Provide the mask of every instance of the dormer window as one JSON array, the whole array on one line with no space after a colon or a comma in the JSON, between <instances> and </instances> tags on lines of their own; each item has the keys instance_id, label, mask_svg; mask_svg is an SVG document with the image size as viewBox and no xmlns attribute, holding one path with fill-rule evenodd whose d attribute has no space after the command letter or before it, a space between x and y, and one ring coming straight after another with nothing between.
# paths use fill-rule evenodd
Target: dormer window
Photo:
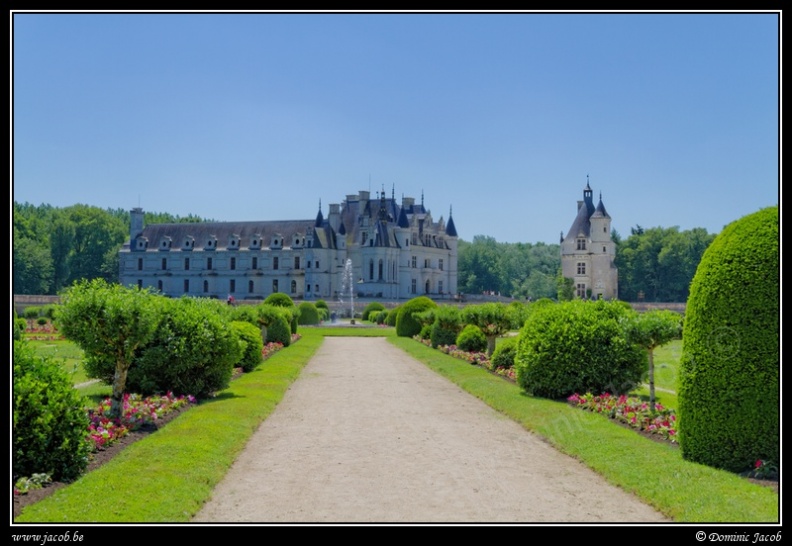
<instances>
[{"instance_id":1,"label":"dormer window","mask_svg":"<svg viewBox=\"0 0 792 546\"><path fill-rule=\"evenodd\" d=\"M190 236L187 236L184 241L182 249L185 250L192 250L194 247L194 237Z\"/></svg>"},{"instance_id":2,"label":"dormer window","mask_svg":"<svg viewBox=\"0 0 792 546\"><path fill-rule=\"evenodd\" d=\"M256 234L252 236L250 244L250 248L253 249L259 249L261 245L261 236L260 234Z\"/></svg>"},{"instance_id":3,"label":"dormer window","mask_svg":"<svg viewBox=\"0 0 792 546\"><path fill-rule=\"evenodd\" d=\"M136 250L146 250L148 247L148 239L145 237L140 236L136 240Z\"/></svg>"},{"instance_id":4,"label":"dormer window","mask_svg":"<svg viewBox=\"0 0 792 546\"><path fill-rule=\"evenodd\" d=\"M282 248L283 244L283 239L281 235L280 234L276 234L272 236L270 247L272 249L278 249Z\"/></svg>"},{"instance_id":5,"label":"dormer window","mask_svg":"<svg viewBox=\"0 0 792 546\"><path fill-rule=\"evenodd\" d=\"M162 239L160 246L160 250L165 251L170 250L170 249L172 245L172 241L171 237L167 236Z\"/></svg>"},{"instance_id":6,"label":"dormer window","mask_svg":"<svg viewBox=\"0 0 792 546\"><path fill-rule=\"evenodd\" d=\"M217 246L217 240L216 236L213 235L208 238L206 243L205 250L216 250Z\"/></svg>"},{"instance_id":7,"label":"dormer window","mask_svg":"<svg viewBox=\"0 0 792 546\"><path fill-rule=\"evenodd\" d=\"M302 234L298 233L293 236L293 240L292 245L293 248L301 248L304 244L304 239L302 238Z\"/></svg>"},{"instance_id":8,"label":"dormer window","mask_svg":"<svg viewBox=\"0 0 792 546\"><path fill-rule=\"evenodd\" d=\"M578 238L577 241L577 250L586 250L586 239L584 238Z\"/></svg>"},{"instance_id":9,"label":"dormer window","mask_svg":"<svg viewBox=\"0 0 792 546\"><path fill-rule=\"evenodd\" d=\"M240 236L237 234L232 234L229 239L229 241L228 248L234 250L238 249L239 248L240 240Z\"/></svg>"}]
</instances>

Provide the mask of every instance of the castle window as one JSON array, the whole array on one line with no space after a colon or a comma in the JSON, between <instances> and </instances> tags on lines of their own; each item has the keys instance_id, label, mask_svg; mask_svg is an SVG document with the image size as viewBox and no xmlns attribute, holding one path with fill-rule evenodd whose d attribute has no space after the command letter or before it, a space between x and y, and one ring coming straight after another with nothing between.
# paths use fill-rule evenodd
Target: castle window
<instances>
[{"instance_id":1,"label":"castle window","mask_svg":"<svg viewBox=\"0 0 792 546\"><path fill-rule=\"evenodd\" d=\"M235 257L231 257L230 260L230 268L231 270L235 270L236 268L236 259Z\"/></svg>"},{"instance_id":2,"label":"castle window","mask_svg":"<svg viewBox=\"0 0 792 546\"><path fill-rule=\"evenodd\" d=\"M230 279L229 282L229 292L234 294L236 287L235 279Z\"/></svg>"},{"instance_id":3,"label":"castle window","mask_svg":"<svg viewBox=\"0 0 792 546\"><path fill-rule=\"evenodd\" d=\"M311 268L311 260L307 260L306 263L306 268Z\"/></svg>"},{"instance_id":4,"label":"castle window","mask_svg":"<svg viewBox=\"0 0 792 546\"><path fill-rule=\"evenodd\" d=\"M294 259L294 269L299 270L300 268L300 258L299 256L295 256Z\"/></svg>"},{"instance_id":5,"label":"castle window","mask_svg":"<svg viewBox=\"0 0 792 546\"><path fill-rule=\"evenodd\" d=\"M272 292L274 293L278 292L278 279L274 279L272 283Z\"/></svg>"},{"instance_id":6,"label":"castle window","mask_svg":"<svg viewBox=\"0 0 792 546\"><path fill-rule=\"evenodd\" d=\"M185 258L184 261L184 269L185 271L190 269L190 260L189 258Z\"/></svg>"},{"instance_id":7,"label":"castle window","mask_svg":"<svg viewBox=\"0 0 792 546\"><path fill-rule=\"evenodd\" d=\"M578 298L585 298L586 294L586 285L583 283L578 283L576 293Z\"/></svg>"},{"instance_id":8,"label":"castle window","mask_svg":"<svg viewBox=\"0 0 792 546\"><path fill-rule=\"evenodd\" d=\"M142 281L142 279L138 279L137 281L137 285L140 290L143 286Z\"/></svg>"},{"instance_id":9,"label":"castle window","mask_svg":"<svg viewBox=\"0 0 792 546\"><path fill-rule=\"evenodd\" d=\"M577 265L577 273L578 275L582 275L586 274L586 263L584 262L578 262Z\"/></svg>"},{"instance_id":10,"label":"castle window","mask_svg":"<svg viewBox=\"0 0 792 546\"><path fill-rule=\"evenodd\" d=\"M207 258L207 270L212 270L212 258L210 257L211 258Z\"/></svg>"},{"instance_id":11,"label":"castle window","mask_svg":"<svg viewBox=\"0 0 792 546\"><path fill-rule=\"evenodd\" d=\"M438 293L441 294L443 293L443 281L441 280L439 281L438 282Z\"/></svg>"},{"instance_id":12,"label":"castle window","mask_svg":"<svg viewBox=\"0 0 792 546\"><path fill-rule=\"evenodd\" d=\"M373 259L370 259L369 266L369 279L372 280L374 279L374 264Z\"/></svg>"},{"instance_id":13,"label":"castle window","mask_svg":"<svg viewBox=\"0 0 792 546\"><path fill-rule=\"evenodd\" d=\"M438 260L438 265L440 271L444 270L444 261L442 258Z\"/></svg>"},{"instance_id":14,"label":"castle window","mask_svg":"<svg viewBox=\"0 0 792 546\"><path fill-rule=\"evenodd\" d=\"M253 293L254 291L254 282L253 280L249 280L248 285L248 293Z\"/></svg>"},{"instance_id":15,"label":"castle window","mask_svg":"<svg viewBox=\"0 0 792 546\"><path fill-rule=\"evenodd\" d=\"M278 270L279 268L279 258L277 257L273 257L273 270ZM276 290L275 290L273 291L278 291Z\"/></svg>"},{"instance_id":16,"label":"castle window","mask_svg":"<svg viewBox=\"0 0 792 546\"><path fill-rule=\"evenodd\" d=\"M424 268L430 268L431 266L431 260L429 259L425 259L424 262Z\"/></svg>"},{"instance_id":17,"label":"castle window","mask_svg":"<svg viewBox=\"0 0 792 546\"><path fill-rule=\"evenodd\" d=\"M137 267L137 268L140 272L143 268L143 260L142 258L138 258Z\"/></svg>"},{"instance_id":18,"label":"castle window","mask_svg":"<svg viewBox=\"0 0 792 546\"><path fill-rule=\"evenodd\" d=\"M416 279L412 279L411 282L411 292L412 294L416 294L417 292L417 283Z\"/></svg>"},{"instance_id":19,"label":"castle window","mask_svg":"<svg viewBox=\"0 0 792 546\"><path fill-rule=\"evenodd\" d=\"M417 258L416 256L412 256L411 261L411 267L413 268L417 268Z\"/></svg>"},{"instance_id":20,"label":"castle window","mask_svg":"<svg viewBox=\"0 0 792 546\"><path fill-rule=\"evenodd\" d=\"M608 252L606 250L606 248L607 247L603 246L603 253L604 253Z\"/></svg>"},{"instance_id":21,"label":"castle window","mask_svg":"<svg viewBox=\"0 0 792 546\"><path fill-rule=\"evenodd\" d=\"M205 280L203 282L203 291L204 293L208 293L208 289L209 287L208 282L209 281Z\"/></svg>"},{"instance_id":22,"label":"castle window","mask_svg":"<svg viewBox=\"0 0 792 546\"><path fill-rule=\"evenodd\" d=\"M414 233L412 235L412 244L415 245L417 244L417 235L418 234Z\"/></svg>"},{"instance_id":23,"label":"castle window","mask_svg":"<svg viewBox=\"0 0 792 546\"><path fill-rule=\"evenodd\" d=\"M378 280L382 281L383 279L383 263L382 259L380 259L378 265Z\"/></svg>"},{"instance_id":24,"label":"castle window","mask_svg":"<svg viewBox=\"0 0 792 546\"><path fill-rule=\"evenodd\" d=\"M257 257L253 257L252 260L252 269L258 269Z\"/></svg>"},{"instance_id":25,"label":"castle window","mask_svg":"<svg viewBox=\"0 0 792 546\"><path fill-rule=\"evenodd\" d=\"M161 268L162 270L166 270L167 268L167 260L166 258L162 258L161 264Z\"/></svg>"},{"instance_id":26,"label":"castle window","mask_svg":"<svg viewBox=\"0 0 792 546\"><path fill-rule=\"evenodd\" d=\"M158 280L157 285L158 291L162 292L163 288L163 284L162 280Z\"/></svg>"},{"instance_id":27,"label":"castle window","mask_svg":"<svg viewBox=\"0 0 792 546\"><path fill-rule=\"evenodd\" d=\"M291 291L291 294L296 294L297 290L297 284L296 280L292 280L291 283L290 287Z\"/></svg>"},{"instance_id":28,"label":"castle window","mask_svg":"<svg viewBox=\"0 0 792 546\"><path fill-rule=\"evenodd\" d=\"M189 291L189 279L185 279L183 285L183 289L184 293L188 293Z\"/></svg>"},{"instance_id":29,"label":"castle window","mask_svg":"<svg viewBox=\"0 0 792 546\"><path fill-rule=\"evenodd\" d=\"M315 293L319 294L319 286L317 283L315 286Z\"/></svg>"},{"instance_id":30,"label":"castle window","mask_svg":"<svg viewBox=\"0 0 792 546\"><path fill-rule=\"evenodd\" d=\"M578 238L577 241L577 250L585 250L586 248L586 240L583 238Z\"/></svg>"},{"instance_id":31,"label":"castle window","mask_svg":"<svg viewBox=\"0 0 792 546\"><path fill-rule=\"evenodd\" d=\"M319 260L315 261L315 268L318 269L319 267L319 261L317 261Z\"/></svg>"}]
</instances>

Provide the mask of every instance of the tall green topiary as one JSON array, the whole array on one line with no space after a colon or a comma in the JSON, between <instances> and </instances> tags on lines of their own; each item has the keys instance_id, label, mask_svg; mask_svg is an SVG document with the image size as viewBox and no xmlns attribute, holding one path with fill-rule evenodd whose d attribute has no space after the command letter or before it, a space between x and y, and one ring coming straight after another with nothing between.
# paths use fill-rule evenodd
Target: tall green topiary
<instances>
[{"instance_id":1,"label":"tall green topiary","mask_svg":"<svg viewBox=\"0 0 792 546\"><path fill-rule=\"evenodd\" d=\"M71 480L79 476L86 468L91 447L87 440L89 421L85 408L85 401L74 388L68 376L54 360L37 357L32 349L25 341L14 341L13 360L13 450L12 455L13 479L38 473L47 473L55 480Z\"/></svg>"},{"instance_id":2,"label":"tall green topiary","mask_svg":"<svg viewBox=\"0 0 792 546\"><path fill-rule=\"evenodd\" d=\"M555 399L566 397L577 392L624 394L640 384L647 367L646 351L631 341L627 327L636 312L614 301L592 301L573 300L553 305L547 305L531 313L520 333L515 364L517 382L528 394Z\"/></svg>"},{"instance_id":3,"label":"tall green topiary","mask_svg":"<svg viewBox=\"0 0 792 546\"><path fill-rule=\"evenodd\" d=\"M780 463L780 344L780 290L779 211L777 206L763 209L727 225L703 255L691 284L684 325L678 399L680 445L684 459L736 472L748 470L759 459Z\"/></svg>"},{"instance_id":4,"label":"tall green topiary","mask_svg":"<svg viewBox=\"0 0 792 546\"><path fill-rule=\"evenodd\" d=\"M315 305L311 302L304 301L298 306L299 314L298 323L301 325L317 325L320 321L319 311Z\"/></svg>"},{"instance_id":5,"label":"tall green topiary","mask_svg":"<svg viewBox=\"0 0 792 546\"><path fill-rule=\"evenodd\" d=\"M263 342L259 328L248 322L242 321L234 321L229 324L236 332L238 337L244 344L244 349L238 366L242 367L244 372L249 372L255 369L262 361Z\"/></svg>"},{"instance_id":6,"label":"tall green topiary","mask_svg":"<svg viewBox=\"0 0 792 546\"><path fill-rule=\"evenodd\" d=\"M406 302L401 306L396 319L396 332L398 337L413 337L421 332L422 324L413 316L429 309L437 307L437 303L425 296L419 296Z\"/></svg>"}]
</instances>

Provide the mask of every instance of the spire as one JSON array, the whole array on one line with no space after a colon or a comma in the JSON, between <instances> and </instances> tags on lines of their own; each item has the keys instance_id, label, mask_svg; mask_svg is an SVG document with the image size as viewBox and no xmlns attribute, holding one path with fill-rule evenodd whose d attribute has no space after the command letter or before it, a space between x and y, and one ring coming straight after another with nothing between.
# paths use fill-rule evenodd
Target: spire
<instances>
[{"instance_id":1,"label":"spire","mask_svg":"<svg viewBox=\"0 0 792 546\"><path fill-rule=\"evenodd\" d=\"M423 210L424 204L424 191L422 188L421 199L421 206Z\"/></svg>"},{"instance_id":2,"label":"spire","mask_svg":"<svg viewBox=\"0 0 792 546\"><path fill-rule=\"evenodd\" d=\"M453 219L452 214L452 207L450 206L449 214L449 218L448 222L446 226L446 234L449 236L454 237L458 236Z\"/></svg>"},{"instance_id":3,"label":"spire","mask_svg":"<svg viewBox=\"0 0 792 546\"><path fill-rule=\"evenodd\" d=\"M321 207L321 198L319 201L319 209L317 214L315 223L315 227L322 227L324 220Z\"/></svg>"}]
</instances>

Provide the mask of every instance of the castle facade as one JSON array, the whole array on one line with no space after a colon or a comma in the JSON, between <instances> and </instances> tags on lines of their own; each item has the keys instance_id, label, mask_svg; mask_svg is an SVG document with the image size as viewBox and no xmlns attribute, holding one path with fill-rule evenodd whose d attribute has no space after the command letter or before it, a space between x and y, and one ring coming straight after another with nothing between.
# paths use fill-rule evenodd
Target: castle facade
<instances>
[{"instance_id":1,"label":"castle facade","mask_svg":"<svg viewBox=\"0 0 792 546\"><path fill-rule=\"evenodd\" d=\"M372 200L369 191L359 191L337 204L330 204L326 219L320 206L316 218L305 220L183 223L144 225L144 211L140 208L131 209L130 240L120 249L120 280L122 285L152 288L170 297L188 296L245 299L263 299L274 292L283 292L295 299L347 299L352 289L355 296L397 300L426 295L434 299L450 299L457 291L457 234L452 217L434 221L430 211L410 197L403 197L399 204L393 195L388 198L383 190Z\"/></svg>"}]
</instances>

